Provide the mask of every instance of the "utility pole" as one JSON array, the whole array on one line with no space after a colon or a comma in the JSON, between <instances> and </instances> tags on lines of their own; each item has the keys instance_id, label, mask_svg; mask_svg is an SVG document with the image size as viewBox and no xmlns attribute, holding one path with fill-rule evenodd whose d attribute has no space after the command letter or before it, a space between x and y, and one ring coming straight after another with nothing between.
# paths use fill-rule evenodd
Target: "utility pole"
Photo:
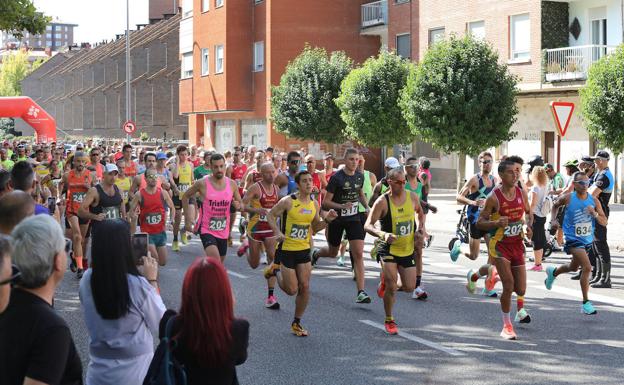
<instances>
[{"instance_id":1,"label":"utility pole","mask_svg":"<svg viewBox=\"0 0 624 385\"><path fill-rule=\"evenodd\" d=\"M131 90L130 86L131 76L130 51L130 31L129 27L130 23L129 10L129 0L126 0L126 39L125 43L126 47L126 56L125 60L126 68L126 122L131 120ZM127 142L130 143L130 134L127 134Z\"/></svg>"}]
</instances>

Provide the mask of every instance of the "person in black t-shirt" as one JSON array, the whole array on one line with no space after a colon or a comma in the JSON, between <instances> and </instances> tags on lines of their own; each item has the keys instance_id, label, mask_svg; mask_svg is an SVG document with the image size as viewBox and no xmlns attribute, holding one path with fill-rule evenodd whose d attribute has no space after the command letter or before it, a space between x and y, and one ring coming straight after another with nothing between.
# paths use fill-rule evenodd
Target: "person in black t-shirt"
<instances>
[{"instance_id":1,"label":"person in black t-shirt","mask_svg":"<svg viewBox=\"0 0 624 385\"><path fill-rule=\"evenodd\" d=\"M609 204L615 182L613 175L608 166L610 155L606 150L599 150L593 158L597 171L594 178L593 184L589 191L595 200L599 201L608 219L610 213ZM593 254L599 258L596 262L596 275L590 282L593 288L611 288L611 259L609 246L607 242L607 227L596 222L594 233Z\"/></svg>"},{"instance_id":2,"label":"person in black t-shirt","mask_svg":"<svg viewBox=\"0 0 624 385\"><path fill-rule=\"evenodd\" d=\"M13 255L14 262L22 273L17 285L12 291L8 308L0 317L0 385L20 385L34 381L46 384L82 384L82 367L68 325L52 306L55 289L62 280L67 266L67 248L62 229L52 216L42 215L28 218L15 227L12 233L14 250Z\"/></svg>"},{"instance_id":3,"label":"person in black t-shirt","mask_svg":"<svg viewBox=\"0 0 624 385\"><path fill-rule=\"evenodd\" d=\"M365 219L370 209L363 190L364 180L364 175L357 170L359 158L359 151L353 148L349 148L345 152L344 161L346 166L332 175L328 183L325 196L322 203L323 209L327 210L334 209L338 214L338 218L327 225L327 240L328 246L321 249L313 249L312 262L314 266L320 257L326 257L335 258L338 254L344 230L349 243L350 252L353 262L357 291L356 303L370 303L371 299L364 290L365 286L363 253L365 233L364 228ZM359 213L358 203L363 204L366 213Z\"/></svg>"}]
</instances>

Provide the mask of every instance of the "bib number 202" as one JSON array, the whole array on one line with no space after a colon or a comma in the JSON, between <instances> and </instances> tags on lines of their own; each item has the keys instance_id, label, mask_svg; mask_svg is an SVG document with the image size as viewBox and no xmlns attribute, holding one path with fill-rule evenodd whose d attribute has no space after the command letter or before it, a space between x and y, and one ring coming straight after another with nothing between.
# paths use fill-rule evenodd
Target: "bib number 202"
<instances>
[{"instance_id":1,"label":"bib number 202","mask_svg":"<svg viewBox=\"0 0 624 385\"><path fill-rule=\"evenodd\" d=\"M520 221L516 223L512 223L505 227L504 232L504 236L508 237L512 237L517 236L521 234L523 225Z\"/></svg>"}]
</instances>

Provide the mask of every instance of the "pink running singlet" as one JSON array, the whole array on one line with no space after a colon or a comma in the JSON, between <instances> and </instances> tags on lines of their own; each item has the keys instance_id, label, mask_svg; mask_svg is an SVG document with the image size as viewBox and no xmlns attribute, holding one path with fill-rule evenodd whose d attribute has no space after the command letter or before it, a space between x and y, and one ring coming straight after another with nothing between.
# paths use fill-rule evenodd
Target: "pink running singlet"
<instances>
[{"instance_id":1,"label":"pink running singlet","mask_svg":"<svg viewBox=\"0 0 624 385\"><path fill-rule=\"evenodd\" d=\"M230 222L230 208L233 198L233 193L231 187L231 179L224 177L226 184L225 190L216 190L210 181L210 178L205 178L206 190L206 194L202 206L200 234L210 234L217 238L226 239L229 237Z\"/></svg>"}]
</instances>

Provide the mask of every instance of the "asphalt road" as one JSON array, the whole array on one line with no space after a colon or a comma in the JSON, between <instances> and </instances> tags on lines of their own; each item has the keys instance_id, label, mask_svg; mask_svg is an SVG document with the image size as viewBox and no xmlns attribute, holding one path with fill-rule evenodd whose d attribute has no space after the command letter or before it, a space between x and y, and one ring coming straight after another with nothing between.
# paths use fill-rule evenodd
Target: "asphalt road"
<instances>
[{"instance_id":1,"label":"asphalt road","mask_svg":"<svg viewBox=\"0 0 624 385\"><path fill-rule=\"evenodd\" d=\"M624 316L624 257L614 252L613 289L591 289L590 296L599 313L594 316L585 316L580 313L581 297L579 284L565 276L558 278L552 291L547 291L543 284L545 273L529 272L525 305L532 317L530 325L516 325L518 341L506 341L498 337L502 324L498 300L467 293L464 286L467 269L478 267L486 258L485 253L475 262L462 258L456 263L451 263L447 246L457 219L455 207L448 197L439 196L440 213L428 218L428 227L435 236L433 245L425 250L424 287L430 293L427 301L412 300L407 293L399 293L395 308L395 317L401 333L397 336L389 336L382 331L384 316L382 301L375 294L380 268L366 255L366 289L373 298L372 304L355 304L356 289L349 269L336 266L334 260L322 259L312 276L310 304L302 321L311 334L306 338L297 338L289 332L294 309L294 299L276 290L281 309L276 311L264 308L266 285L260 269L252 270L244 258L235 257L236 247L230 248L226 262L236 299L235 314L250 321L251 327L248 361L237 369L241 384L556 384L624 384ZM57 292L55 306L69 323L86 371L88 359L88 338L77 294L78 280L69 272ZM168 308L178 309L182 279L186 268L202 251L200 241L195 237L178 253L170 253L169 263L160 272L162 297ZM563 253L554 253L546 264L558 264L568 260ZM367 239L366 251L372 246L372 239ZM478 293L483 284L480 280Z\"/></svg>"}]
</instances>

